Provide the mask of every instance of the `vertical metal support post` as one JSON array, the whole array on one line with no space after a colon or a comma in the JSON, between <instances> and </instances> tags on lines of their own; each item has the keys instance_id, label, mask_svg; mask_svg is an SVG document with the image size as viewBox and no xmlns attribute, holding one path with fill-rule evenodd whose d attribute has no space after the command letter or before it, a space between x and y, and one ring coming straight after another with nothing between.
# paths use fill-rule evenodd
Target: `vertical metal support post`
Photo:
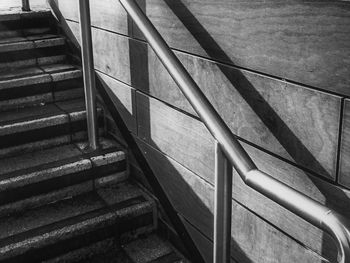
<instances>
[{"instance_id":1,"label":"vertical metal support post","mask_svg":"<svg viewBox=\"0 0 350 263\"><path fill-rule=\"evenodd\" d=\"M216 140L215 149L215 197L214 220L214 249L213 253L214 259L214 263L226 263L230 262L231 229L232 197L232 167L228 160L224 154L221 147Z\"/></svg>"},{"instance_id":2,"label":"vertical metal support post","mask_svg":"<svg viewBox=\"0 0 350 263\"><path fill-rule=\"evenodd\" d=\"M79 0L80 22L81 42L81 46L83 69L83 73L86 107L87 121L88 135L90 146L93 150L97 149L98 145L97 121L96 98L96 87L94 67L93 54L92 46L91 27L90 13L89 0Z\"/></svg>"},{"instance_id":3,"label":"vertical metal support post","mask_svg":"<svg viewBox=\"0 0 350 263\"><path fill-rule=\"evenodd\" d=\"M30 11L30 7L29 0L22 0L22 10L25 11Z\"/></svg>"}]
</instances>

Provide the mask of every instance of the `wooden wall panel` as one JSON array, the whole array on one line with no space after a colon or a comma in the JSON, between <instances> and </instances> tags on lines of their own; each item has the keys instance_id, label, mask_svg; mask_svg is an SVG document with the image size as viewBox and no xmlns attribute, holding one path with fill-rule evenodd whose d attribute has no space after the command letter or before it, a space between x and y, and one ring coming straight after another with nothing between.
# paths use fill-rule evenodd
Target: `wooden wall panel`
<instances>
[{"instance_id":1,"label":"wooden wall panel","mask_svg":"<svg viewBox=\"0 0 350 263\"><path fill-rule=\"evenodd\" d=\"M202 255L206 263L212 263L213 253L212 254L213 246L213 242L204 235L193 226L184 218L180 215L180 217L186 228L192 238L199 246L200 252ZM231 258L231 263L239 263L232 258Z\"/></svg>"},{"instance_id":2,"label":"wooden wall panel","mask_svg":"<svg viewBox=\"0 0 350 263\"><path fill-rule=\"evenodd\" d=\"M128 21L126 12L119 2L114 0L90 0L91 25L98 27L120 33L125 34L131 33L132 24ZM59 9L61 14L67 19L79 22L79 13L78 0L49 0L51 6L55 5Z\"/></svg>"},{"instance_id":3,"label":"wooden wall panel","mask_svg":"<svg viewBox=\"0 0 350 263\"><path fill-rule=\"evenodd\" d=\"M234 171L234 178L233 197L238 201L256 213L281 229L290 235L294 237L324 256L324 257L332 259L336 262L336 248L333 239L321 231L317 228L305 223L304 221L257 192L244 184L240 177ZM345 216L350 219L350 211L348 208L350 205L350 191L326 182L323 180L278 159L251 146L244 144L244 147L260 169L295 189L303 193Z\"/></svg>"},{"instance_id":4,"label":"wooden wall panel","mask_svg":"<svg viewBox=\"0 0 350 263\"><path fill-rule=\"evenodd\" d=\"M138 0L140 5L171 47L192 53L261 72L271 75L291 80L342 94L350 95L349 85L350 63L350 3L343 1L327 1L319 0L311 2L297 1L290 1L281 3L271 0L267 1L257 0L247 2L238 0L222 0L218 1L208 0L195 1L189 0L176 1L166 0ZM92 25L120 33L143 38L141 33L135 27L131 30L132 25L118 1L108 0L90 0ZM78 21L77 0L49 0L55 2L59 7L66 18Z\"/></svg>"},{"instance_id":5,"label":"wooden wall panel","mask_svg":"<svg viewBox=\"0 0 350 263\"><path fill-rule=\"evenodd\" d=\"M336 163L341 99L337 96L331 95L274 79L250 72L219 64L203 59L177 52L179 57L204 92L234 133L251 142L272 152L306 167L327 178L334 179L336 172ZM132 86L190 113L195 113L176 85L154 54L144 43L111 33L103 30L93 29L95 67L99 70Z\"/></svg>"},{"instance_id":6,"label":"wooden wall panel","mask_svg":"<svg viewBox=\"0 0 350 263\"><path fill-rule=\"evenodd\" d=\"M48 0L48 2L50 6L55 12L55 13L58 17L62 17L65 19L76 21L79 21L79 13L78 0Z\"/></svg>"},{"instance_id":7,"label":"wooden wall panel","mask_svg":"<svg viewBox=\"0 0 350 263\"><path fill-rule=\"evenodd\" d=\"M194 118L185 115L156 100L141 94L137 93L136 97L138 114L138 134L140 138L160 151L169 156L210 183L214 184L214 142L202 123ZM335 248L331 239L317 228L305 222L305 221L244 185L238 175L235 172L233 197L260 216L319 253L330 258L335 258ZM346 216L350 216L350 213L347 208L350 204L350 191L337 187L303 171L279 159L246 144L242 144L259 168L285 183Z\"/></svg>"},{"instance_id":8,"label":"wooden wall panel","mask_svg":"<svg viewBox=\"0 0 350 263\"><path fill-rule=\"evenodd\" d=\"M344 105L344 113L342 131L342 137L340 157L340 166L339 179L340 183L350 188L350 100L346 99Z\"/></svg>"},{"instance_id":9,"label":"wooden wall panel","mask_svg":"<svg viewBox=\"0 0 350 263\"><path fill-rule=\"evenodd\" d=\"M118 81L102 73L97 73L97 77L100 83L104 86L106 91L112 100L117 109L130 131L135 134L137 133L136 113L135 96L135 90L129 86Z\"/></svg>"},{"instance_id":10,"label":"wooden wall panel","mask_svg":"<svg viewBox=\"0 0 350 263\"><path fill-rule=\"evenodd\" d=\"M130 83L130 70L129 47L129 42L127 38L119 37L118 35L105 31L94 29L92 31L95 68L103 72L104 73L114 77L125 83Z\"/></svg>"},{"instance_id":11,"label":"wooden wall panel","mask_svg":"<svg viewBox=\"0 0 350 263\"><path fill-rule=\"evenodd\" d=\"M120 33L125 35L131 33L131 29L132 25L130 21L128 21L126 12L119 2L118 0L90 0L91 20L91 24L94 26Z\"/></svg>"},{"instance_id":12,"label":"wooden wall panel","mask_svg":"<svg viewBox=\"0 0 350 263\"><path fill-rule=\"evenodd\" d=\"M139 2L144 6L148 16L169 44L174 48L211 58L218 59L225 62L305 84L340 93L350 95L349 84L350 66L350 3L343 1L307 1L293 0L278 2L271 0L254 0L249 2L240 0L183 0L179 1L163 0L140 0Z\"/></svg>"},{"instance_id":13,"label":"wooden wall panel","mask_svg":"<svg viewBox=\"0 0 350 263\"><path fill-rule=\"evenodd\" d=\"M255 215L237 202L233 201L232 212L232 255L238 262L242 263L247 262L251 263L256 262L262 263L273 262L309 262L315 263L322 262L320 258L313 252L302 246L260 218ZM179 213L185 217L188 221L202 232L206 237L211 239L212 235L213 207L213 186L170 158L164 155L139 140L139 145L143 151L154 172L168 195L172 203Z\"/></svg>"},{"instance_id":14,"label":"wooden wall panel","mask_svg":"<svg viewBox=\"0 0 350 263\"><path fill-rule=\"evenodd\" d=\"M161 102L150 98L137 92L136 96L138 121L138 137L145 141L149 144L167 154L175 159L189 169L206 178L212 177L214 169L214 140L202 123L194 119L166 106Z\"/></svg>"},{"instance_id":15,"label":"wooden wall panel","mask_svg":"<svg viewBox=\"0 0 350 263\"><path fill-rule=\"evenodd\" d=\"M350 3L343 1L326 1L320 0L309 2L291 0L281 3L271 0L267 1L257 0L247 2L238 0L222 0L218 1L208 0L195 1L191 0L174 1L168 0L138 0L140 5L171 47L231 64L262 72L271 75L346 95L350 95L349 85L350 63ZM95 26L136 37L143 38L142 34L135 28L131 30L132 25L118 1L108 0L90 0L92 23ZM65 17L72 20L78 21L78 15L77 0L49 0L58 6Z\"/></svg>"},{"instance_id":16,"label":"wooden wall panel","mask_svg":"<svg viewBox=\"0 0 350 263\"><path fill-rule=\"evenodd\" d=\"M338 140L340 112L341 101L340 97L313 90L274 79L265 77L261 75L227 66L178 52L176 54L224 120L235 134L272 152L306 167L326 177L334 179L336 172L336 156ZM187 101L153 52L149 49L148 58L149 86L142 85L141 90L191 113L193 112Z\"/></svg>"}]
</instances>

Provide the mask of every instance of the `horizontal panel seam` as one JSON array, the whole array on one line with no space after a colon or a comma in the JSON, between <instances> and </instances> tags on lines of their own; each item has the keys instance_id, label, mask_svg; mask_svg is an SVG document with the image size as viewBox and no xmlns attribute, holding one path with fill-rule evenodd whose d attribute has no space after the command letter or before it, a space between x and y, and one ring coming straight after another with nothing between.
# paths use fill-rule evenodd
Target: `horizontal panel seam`
<instances>
[{"instance_id":1,"label":"horizontal panel seam","mask_svg":"<svg viewBox=\"0 0 350 263\"><path fill-rule=\"evenodd\" d=\"M350 98L350 95L347 95L332 91L309 85L302 83L286 78L280 77L262 72L232 64L214 58L210 58L190 52L183 50L171 47L171 50L187 55L193 56L209 62L232 68L238 70L243 70L249 73L251 73L267 78L278 81L281 81L292 85L296 85L303 88L324 93L328 95L338 96L341 97ZM90 27L96 29L117 35L146 45L149 46L148 42L139 38L134 37L118 32L106 29L98 26L93 25ZM66 19L66 20L78 24L80 23L76 21L71 19Z\"/></svg>"}]
</instances>

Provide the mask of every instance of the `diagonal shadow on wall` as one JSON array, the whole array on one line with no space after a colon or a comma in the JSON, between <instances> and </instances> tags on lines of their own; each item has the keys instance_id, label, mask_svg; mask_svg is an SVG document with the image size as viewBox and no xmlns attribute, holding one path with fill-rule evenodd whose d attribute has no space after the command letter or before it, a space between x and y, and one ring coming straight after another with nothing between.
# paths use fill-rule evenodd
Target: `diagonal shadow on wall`
<instances>
[{"instance_id":1,"label":"diagonal shadow on wall","mask_svg":"<svg viewBox=\"0 0 350 263\"><path fill-rule=\"evenodd\" d=\"M316 159L307 150L298 139L283 122L273 110L266 102L257 107L253 102L259 98L259 93L255 91L254 87L244 78L243 74L233 76L232 71L228 72L224 66L221 70L230 81L240 92L245 99L264 122L267 127L275 134L276 126L281 127L287 134L280 136L276 136L281 142L292 157L295 147L286 141L289 135L298 145L301 144L302 148L306 150L306 155L309 154L311 159ZM105 102L110 106L109 108L118 126L123 130L123 134L146 175L148 175L150 183L161 188L154 192L161 191L157 195L160 200L168 197L159 180L154 174L153 170L143 153L138 144L130 133L120 114L115 108L114 103L107 103L109 97L105 95ZM181 5L183 5L180 1L176 1L176 6L171 0L165 0L173 11L184 24L210 56L213 47L221 52L221 56L227 56L220 48L195 18L192 14L188 14L188 10L184 12ZM148 64L147 60L148 52L146 48L141 54L132 47L132 41L129 41L130 45L131 77L131 83L144 83L143 90L147 90L148 80ZM232 245L235 252L233 253L238 253L243 262L251 263L251 260L244 253L235 242L235 240L232 240ZM181 176L172 165L168 161L169 173L174 175L175 178L180 178L178 184L184 186L188 183L181 179ZM204 205L198 196L195 202L202 209L204 214L212 215L211 211ZM189 238L188 234L182 225L178 231L180 235ZM188 186L183 188L192 196L197 196L191 187ZM107 84L100 81L100 93L103 94ZM323 185L319 185L317 180L314 185L318 185L321 192L327 197L327 191L322 189ZM275 120L271 124L271 119L266 119L271 113ZM135 69L141 67L145 70L140 76L140 71ZM170 217L177 216L174 209ZM71 39L74 40L73 34L69 34ZM333 203L330 197L327 203ZM167 159L162 159L161 162L167 162ZM244 90L246 87L250 87L248 91ZM190 17L191 23L186 22ZM167 205L171 206L169 199ZM63 24L65 19L60 19ZM336 193L342 196L342 192ZM347 198L345 195L341 198ZM195 32L201 32L200 34ZM323 169L319 163L321 169ZM192 242L187 240L186 242ZM121 106L122 104L119 100Z\"/></svg>"},{"instance_id":2,"label":"diagonal shadow on wall","mask_svg":"<svg viewBox=\"0 0 350 263\"><path fill-rule=\"evenodd\" d=\"M200 214L205 217L207 222L213 222L213 214L206 206L194 191L192 187L187 184L185 180L182 179L182 176L163 154L157 154L158 160L155 162L142 156L142 149L140 149L139 144L134 142L130 142L133 146L133 153L139 153L135 157L139 160L143 160L141 167L146 176L152 173L154 178L158 182L165 192L169 192L169 182L163 181L165 180L159 177L162 173L166 173L170 176L166 177L174 180L171 185L178 190L178 194L180 195L184 194L191 197L191 205L198 208L201 212ZM142 92L148 94L149 94L149 75L148 50L147 45L140 49L140 45L135 45L135 41L129 39L129 46L130 70L131 82L131 86L136 88L142 86ZM251 263L250 259L245 254L239 247L239 246L232 238L231 245L236 254L244 261L241 262ZM151 124L150 107L148 100L148 105L144 105L146 114L143 114L143 118L148 118L141 123ZM134 24L128 16L128 21L129 35L133 35ZM144 132L151 134L151 126L147 127L143 126ZM155 150L160 152L162 151L156 147L156 142L149 142ZM146 1L142 1L141 9L146 10ZM172 201L177 197L169 195L170 206ZM152 179L148 178L153 186L157 184ZM158 167L160 165L167 168L165 171ZM138 102L134 103L137 107ZM198 262L197 261L194 257L194 262ZM184 204L186 201L182 200ZM175 222L177 225L179 222ZM194 244L191 244L193 248ZM210 259L209 262L213 262Z\"/></svg>"},{"instance_id":3,"label":"diagonal shadow on wall","mask_svg":"<svg viewBox=\"0 0 350 263\"><path fill-rule=\"evenodd\" d=\"M173 207L169 199L142 152L132 133L130 132L128 127L123 118L128 119L132 118L134 116L121 116L120 112L126 113L128 110L119 107L123 107L123 103L116 96L112 99L110 95L106 90L110 87L96 74L97 89L112 116L129 148L129 149L136 158L139 165L144 173L154 192L161 204L183 243L188 252L187 255L193 262L200 263L205 262L186 229L180 217L177 212ZM59 6L59 1L55 0L50 0L49 4L53 12L60 24L64 34L69 38L69 46L73 56L79 56L81 47L73 32L71 30L60 11ZM144 72L141 77L148 76L147 64L139 64L143 57L147 57L147 53L142 52L138 53L133 52L133 47L130 41L130 54L132 83L135 82L135 77L139 80L140 74L132 74L135 69L135 65L132 63L137 63L137 68L143 68ZM149 85L146 80L145 85ZM145 62L148 63L146 58ZM119 111L117 108L118 105Z\"/></svg>"},{"instance_id":4,"label":"diagonal shadow on wall","mask_svg":"<svg viewBox=\"0 0 350 263\"><path fill-rule=\"evenodd\" d=\"M322 165L305 146L301 141L268 103L260 94L239 69L235 70L235 75L229 68L218 63L218 67L224 75L247 103L264 124L271 132L296 163L311 167L319 173L329 178L332 177ZM170 0L163 0L190 33L207 54L209 58L218 58L235 67L235 64L205 28L191 12L181 0L174 1ZM325 189L325 184L320 184L320 180L314 180L313 176L308 177L325 197L326 201L325 205L334 208L338 211L342 211L344 206L339 206L333 198L338 195L338 200L343 200L350 205L350 200L340 189L335 193L330 194L329 189ZM327 245L322 248L322 255L326 256L330 254L330 249Z\"/></svg>"}]
</instances>

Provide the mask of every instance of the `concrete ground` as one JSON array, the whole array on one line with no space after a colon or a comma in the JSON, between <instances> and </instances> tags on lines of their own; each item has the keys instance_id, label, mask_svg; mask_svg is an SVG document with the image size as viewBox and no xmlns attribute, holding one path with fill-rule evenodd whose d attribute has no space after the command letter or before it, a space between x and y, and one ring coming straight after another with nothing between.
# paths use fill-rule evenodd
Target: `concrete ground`
<instances>
[{"instance_id":1,"label":"concrete ground","mask_svg":"<svg viewBox=\"0 0 350 263\"><path fill-rule=\"evenodd\" d=\"M0 0L0 15L1 13L2 12L12 10L21 8L22 4L22 0ZM46 5L47 0L29 0L30 2L31 8L34 10L43 9L47 7L47 3Z\"/></svg>"}]
</instances>

